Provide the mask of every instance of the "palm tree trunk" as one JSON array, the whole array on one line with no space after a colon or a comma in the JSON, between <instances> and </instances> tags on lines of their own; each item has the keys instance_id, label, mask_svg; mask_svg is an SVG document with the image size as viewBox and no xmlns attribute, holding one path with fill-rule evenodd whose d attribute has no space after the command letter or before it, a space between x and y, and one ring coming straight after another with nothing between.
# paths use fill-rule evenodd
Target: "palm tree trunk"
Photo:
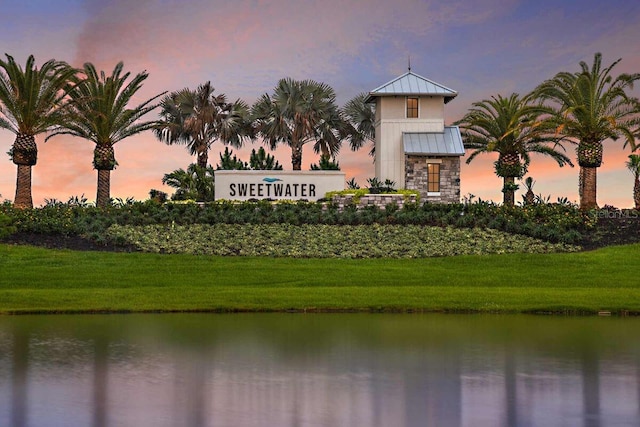
<instances>
[{"instance_id":1,"label":"palm tree trunk","mask_svg":"<svg viewBox=\"0 0 640 427\"><path fill-rule=\"evenodd\" d=\"M503 182L504 186L503 187L503 205L513 206L515 203L515 190L513 190L513 186L515 182L515 177L504 177Z\"/></svg>"},{"instance_id":2,"label":"palm tree trunk","mask_svg":"<svg viewBox=\"0 0 640 427\"><path fill-rule=\"evenodd\" d=\"M302 154L302 146L292 145L292 166L293 170L301 170Z\"/></svg>"},{"instance_id":3,"label":"palm tree trunk","mask_svg":"<svg viewBox=\"0 0 640 427\"><path fill-rule=\"evenodd\" d=\"M597 192L597 167L582 167L582 188L580 200L580 209L585 210L598 209L596 198Z\"/></svg>"},{"instance_id":4,"label":"palm tree trunk","mask_svg":"<svg viewBox=\"0 0 640 427\"><path fill-rule=\"evenodd\" d=\"M321 145L321 156L325 157L328 159L330 158L330 154L328 145L326 143Z\"/></svg>"},{"instance_id":5,"label":"palm tree trunk","mask_svg":"<svg viewBox=\"0 0 640 427\"><path fill-rule=\"evenodd\" d=\"M16 192L14 202L14 207L22 209L29 209L33 208L31 185L32 179L32 165L17 164L17 169Z\"/></svg>"},{"instance_id":6,"label":"palm tree trunk","mask_svg":"<svg viewBox=\"0 0 640 427\"><path fill-rule=\"evenodd\" d=\"M12 162L17 165L16 193L14 201L14 206L21 209L33 207L32 196L32 168L37 162L37 155L38 151L34 136L22 133L18 133L12 147Z\"/></svg>"},{"instance_id":7,"label":"palm tree trunk","mask_svg":"<svg viewBox=\"0 0 640 427\"><path fill-rule=\"evenodd\" d=\"M579 180L578 187L579 195L579 199L581 202L583 198L584 188L584 168L580 165L579 172Z\"/></svg>"},{"instance_id":8,"label":"palm tree trunk","mask_svg":"<svg viewBox=\"0 0 640 427\"><path fill-rule=\"evenodd\" d=\"M206 151L199 152L197 156L197 165L202 168L206 168L208 164L208 151L204 150Z\"/></svg>"},{"instance_id":9,"label":"palm tree trunk","mask_svg":"<svg viewBox=\"0 0 640 427\"><path fill-rule=\"evenodd\" d=\"M96 206L102 208L107 207L110 202L110 170L106 169L98 169L97 187L97 191Z\"/></svg>"}]
</instances>

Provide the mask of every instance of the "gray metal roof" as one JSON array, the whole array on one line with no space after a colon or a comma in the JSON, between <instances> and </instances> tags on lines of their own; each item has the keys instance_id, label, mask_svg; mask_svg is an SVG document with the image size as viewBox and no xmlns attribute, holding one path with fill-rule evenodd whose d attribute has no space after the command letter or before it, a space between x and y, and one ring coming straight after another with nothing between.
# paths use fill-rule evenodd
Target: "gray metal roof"
<instances>
[{"instance_id":1,"label":"gray metal roof","mask_svg":"<svg viewBox=\"0 0 640 427\"><path fill-rule=\"evenodd\" d=\"M459 127L455 126L449 126L444 128L444 132L440 133L436 132L424 133L403 132L403 141L405 154L453 156L463 156L465 151L460 132Z\"/></svg>"},{"instance_id":2,"label":"gray metal roof","mask_svg":"<svg viewBox=\"0 0 640 427\"><path fill-rule=\"evenodd\" d=\"M416 74L410 71L375 89L370 92L366 102L372 102L375 97L381 96L404 95L430 95L443 96L446 103L457 96L458 92Z\"/></svg>"}]
</instances>

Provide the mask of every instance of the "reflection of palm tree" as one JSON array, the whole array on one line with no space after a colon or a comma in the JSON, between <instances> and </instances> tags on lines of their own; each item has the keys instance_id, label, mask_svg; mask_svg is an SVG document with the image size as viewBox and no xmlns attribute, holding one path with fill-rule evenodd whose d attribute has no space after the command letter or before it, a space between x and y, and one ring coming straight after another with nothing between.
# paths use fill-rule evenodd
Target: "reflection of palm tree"
<instances>
[{"instance_id":1,"label":"reflection of palm tree","mask_svg":"<svg viewBox=\"0 0 640 427\"><path fill-rule=\"evenodd\" d=\"M29 334L18 329L14 331L13 340L12 387L12 413L11 418L13 427L22 427L27 425L26 421L27 401L28 392L27 389L27 374L29 366Z\"/></svg>"},{"instance_id":2,"label":"reflection of palm tree","mask_svg":"<svg viewBox=\"0 0 640 427\"><path fill-rule=\"evenodd\" d=\"M207 393L206 380L210 374L207 356L198 351L194 356L194 360L190 363L188 380L190 387L188 391L189 398L188 425L196 427L202 427L207 425Z\"/></svg>"},{"instance_id":3,"label":"reflection of palm tree","mask_svg":"<svg viewBox=\"0 0 640 427\"><path fill-rule=\"evenodd\" d=\"M107 425L108 375L109 340L103 336L98 332L94 342L94 361L93 396L93 427L102 427Z\"/></svg>"},{"instance_id":4,"label":"reflection of palm tree","mask_svg":"<svg viewBox=\"0 0 640 427\"><path fill-rule=\"evenodd\" d=\"M574 73L562 72L541 84L536 91L544 99L550 100L557 104L554 114L558 125L558 131L563 135L578 142L577 152L580 169L580 205L582 209L597 208L597 168L601 166L603 154L603 141L623 137L625 141L624 146L628 144L635 148L633 129L638 123L637 113L639 109L638 99L627 96L627 91L632 89L635 81L640 80L640 73L630 74L622 74L614 78L611 74L612 70L620 61L619 59L602 70L602 55L596 52L591 68L584 62L580 62L581 71Z\"/></svg>"},{"instance_id":5,"label":"reflection of palm tree","mask_svg":"<svg viewBox=\"0 0 640 427\"><path fill-rule=\"evenodd\" d=\"M504 377L505 383L505 398L506 420L506 426L515 426L519 425L517 406L517 376L516 361L512 349L506 348L505 355Z\"/></svg>"},{"instance_id":6,"label":"reflection of palm tree","mask_svg":"<svg viewBox=\"0 0 640 427\"><path fill-rule=\"evenodd\" d=\"M156 129L155 133L158 139L168 144L186 144L191 154L197 156L197 165L205 169L208 165L208 153L213 143L219 140L226 144L230 144L235 147L241 146L244 139L252 136L252 130L249 120L249 108L244 101L238 100L232 103L227 102L226 94L215 95L210 82L206 82L195 90L186 88L169 94L161 101L161 125Z\"/></svg>"},{"instance_id":7,"label":"reflection of palm tree","mask_svg":"<svg viewBox=\"0 0 640 427\"><path fill-rule=\"evenodd\" d=\"M405 422L409 425L462 426L462 383L461 362L459 356L461 352L461 346L455 344L450 347L439 347L435 349L430 349L417 357L407 358L402 368L404 373L404 388Z\"/></svg>"},{"instance_id":8,"label":"reflection of palm tree","mask_svg":"<svg viewBox=\"0 0 640 427\"><path fill-rule=\"evenodd\" d=\"M254 104L252 112L258 131L262 136L271 149L275 149L279 143L283 143L291 147L292 170L301 170L303 145L314 141L314 151L333 158L339 151L343 139L347 138L350 132L348 124L336 104L336 96L334 90L326 84L309 80L299 81L288 78L279 81L272 95L265 94Z\"/></svg>"},{"instance_id":9,"label":"reflection of palm tree","mask_svg":"<svg viewBox=\"0 0 640 427\"><path fill-rule=\"evenodd\" d=\"M155 122L139 122L138 120L157 106L151 104L159 95L147 100L133 108L126 108L149 75L145 72L138 73L129 83L125 83L131 73L122 73L124 63L120 62L115 67L111 75L107 77L103 70L99 75L92 63L86 63L83 70L87 78L70 92L70 108L65 122L54 131L49 137L60 134L68 134L89 140L95 143L93 164L98 173L96 206L105 208L110 202L110 174L116 165L114 145L125 138L138 134L154 127Z\"/></svg>"},{"instance_id":10,"label":"reflection of palm tree","mask_svg":"<svg viewBox=\"0 0 640 427\"><path fill-rule=\"evenodd\" d=\"M600 373L598 357L593 348L585 348L581 360L582 378L583 407L584 427L600 427Z\"/></svg>"},{"instance_id":11,"label":"reflection of palm tree","mask_svg":"<svg viewBox=\"0 0 640 427\"><path fill-rule=\"evenodd\" d=\"M5 72L0 75L0 101L3 105L0 109L0 127L13 132L16 138L10 152L13 161L17 166L16 192L14 206L21 208L32 208L31 168L37 163L37 147L34 136L49 130L62 122L61 105L69 88L68 82L77 71L64 62L49 60L39 69L34 65L34 56L29 56L24 70L15 61L13 57L6 55L7 61L0 60L0 67Z\"/></svg>"},{"instance_id":12,"label":"reflection of palm tree","mask_svg":"<svg viewBox=\"0 0 640 427\"><path fill-rule=\"evenodd\" d=\"M555 148L559 146L552 134L553 126L551 122L543 120L543 116L549 110L533 103L531 96L521 97L515 93L506 98L500 96L474 103L469 112L456 124L460 125L465 148L474 150L466 161L468 165L478 154L494 152L499 154L498 160L494 163L496 174L503 178L504 205L514 205L515 179L523 176L530 162L530 153L534 152L550 156L561 166L568 164L573 166L569 158Z\"/></svg>"}]
</instances>

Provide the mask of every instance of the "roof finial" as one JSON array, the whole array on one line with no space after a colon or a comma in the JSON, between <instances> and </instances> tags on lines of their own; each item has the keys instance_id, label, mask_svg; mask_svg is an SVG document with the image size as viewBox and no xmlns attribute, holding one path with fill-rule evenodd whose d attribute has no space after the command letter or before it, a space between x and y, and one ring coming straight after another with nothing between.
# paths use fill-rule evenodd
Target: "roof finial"
<instances>
[{"instance_id":1,"label":"roof finial","mask_svg":"<svg viewBox=\"0 0 640 427\"><path fill-rule=\"evenodd\" d=\"M410 54L408 57L408 70L410 73L411 69L411 65Z\"/></svg>"}]
</instances>

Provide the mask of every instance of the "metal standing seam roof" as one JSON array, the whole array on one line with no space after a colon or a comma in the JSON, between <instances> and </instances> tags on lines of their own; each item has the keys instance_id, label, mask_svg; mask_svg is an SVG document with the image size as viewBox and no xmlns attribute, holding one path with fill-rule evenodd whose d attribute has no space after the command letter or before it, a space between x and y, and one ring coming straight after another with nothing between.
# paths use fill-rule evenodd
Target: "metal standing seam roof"
<instances>
[{"instance_id":1,"label":"metal standing seam roof","mask_svg":"<svg viewBox=\"0 0 640 427\"><path fill-rule=\"evenodd\" d=\"M372 102L375 97L383 96L402 95L432 95L443 96L445 99L445 104L457 96L457 92L440 84L425 78L410 71L371 91L365 102Z\"/></svg>"},{"instance_id":2,"label":"metal standing seam roof","mask_svg":"<svg viewBox=\"0 0 640 427\"><path fill-rule=\"evenodd\" d=\"M435 132L421 133L407 132L403 132L403 142L405 154L453 156L463 156L465 151L460 131L458 126L446 126L443 133Z\"/></svg>"}]
</instances>

